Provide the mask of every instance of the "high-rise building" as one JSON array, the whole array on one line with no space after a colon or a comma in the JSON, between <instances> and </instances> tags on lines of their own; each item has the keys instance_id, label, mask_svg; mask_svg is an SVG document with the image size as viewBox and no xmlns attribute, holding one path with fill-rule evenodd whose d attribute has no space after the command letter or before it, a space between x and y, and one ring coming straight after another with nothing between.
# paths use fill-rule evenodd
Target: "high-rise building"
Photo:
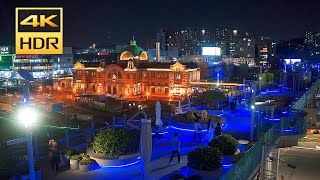
<instances>
[{"instance_id":1,"label":"high-rise building","mask_svg":"<svg viewBox=\"0 0 320 180\"><path fill-rule=\"evenodd\" d=\"M305 32L305 36L304 43L309 46L313 46L314 44L314 40L315 42L314 38L314 34L312 33L313 32L308 30Z\"/></svg>"},{"instance_id":2,"label":"high-rise building","mask_svg":"<svg viewBox=\"0 0 320 180\"><path fill-rule=\"evenodd\" d=\"M222 56L226 56L229 55L229 49L228 51L229 45L229 31L230 30L226 29L217 28L215 34L215 40L216 44L215 45L221 48L221 54Z\"/></svg>"},{"instance_id":3,"label":"high-rise building","mask_svg":"<svg viewBox=\"0 0 320 180\"><path fill-rule=\"evenodd\" d=\"M221 53L222 57L237 57L241 56L239 54L238 48L239 50L239 35L238 30L234 29L232 30L225 28L219 28L219 26L216 30L215 36L216 46L217 46L221 48Z\"/></svg>"},{"instance_id":4,"label":"high-rise building","mask_svg":"<svg viewBox=\"0 0 320 180\"><path fill-rule=\"evenodd\" d=\"M174 46L178 47L180 52L180 55L183 56L194 55L198 55L202 54L202 47L209 46L213 46L211 35L210 31L206 28L200 28L196 26L197 27L189 27L184 30L179 31L174 33Z\"/></svg>"},{"instance_id":5,"label":"high-rise building","mask_svg":"<svg viewBox=\"0 0 320 180\"><path fill-rule=\"evenodd\" d=\"M243 37L245 38L240 38L238 42L239 43L237 53L238 54L240 58L254 58L255 56L255 40L253 38L249 37Z\"/></svg>"},{"instance_id":6,"label":"high-rise building","mask_svg":"<svg viewBox=\"0 0 320 180\"><path fill-rule=\"evenodd\" d=\"M168 50L169 47L173 47L174 45L174 41L173 36L166 28L162 28L161 27L160 32L157 33L157 42L160 42L160 49L163 50Z\"/></svg>"},{"instance_id":7,"label":"high-rise building","mask_svg":"<svg viewBox=\"0 0 320 180\"><path fill-rule=\"evenodd\" d=\"M264 63L268 63L269 54L270 50L269 51L270 45L271 40L270 37L265 37L261 36L263 37L259 37L256 43L257 47L257 60L261 63L266 64Z\"/></svg>"},{"instance_id":8,"label":"high-rise building","mask_svg":"<svg viewBox=\"0 0 320 180\"><path fill-rule=\"evenodd\" d=\"M316 47L320 46L320 32L314 34L314 38L315 46L318 46Z\"/></svg>"},{"instance_id":9,"label":"high-rise building","mask_svg":"<svg viewBox=\"0 0 320 180\"><path fill-rule=\"evenodd\" d=\"M238 48L238 30L235 30L235 29L231 31L229 35L229 55L232 57L238 57L239 55L237 50Z\"/></svg>"}]
</instances>

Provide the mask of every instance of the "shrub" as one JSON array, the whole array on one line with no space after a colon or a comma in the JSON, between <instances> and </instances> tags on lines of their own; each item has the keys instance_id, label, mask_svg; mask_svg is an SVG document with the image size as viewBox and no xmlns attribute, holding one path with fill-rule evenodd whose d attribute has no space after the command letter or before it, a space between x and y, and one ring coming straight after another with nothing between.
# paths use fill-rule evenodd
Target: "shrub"
<instances>
[{"instance_id":1,"label":"shrub","mask_svg":"<svg viewBox=\"0 0 320 180\"><path fill-rule=\"evenodd\" d=\"M208 90L200 94L194 98L193 97L193 102L194 100L195 104L203 106L209 106L209 108L215 108L220 104L224 102L225 102L226 99L224 93L218 90Z\"/></svg>"},{"instance_id":2,"label":"shrub","mask_svg":"<svg viewBox=\"0 0 320 180\"><path fill-rule=\"evenodd\" d=\"M83 158L81 156L77 155L72 155L70 159L73 160L81 160Z\"/></svg>"},{"instance_id":3,"label":"shrub","mask_svg":"<svg viewBox=\"0 0 320 180\"><path fill-rule=\"evenodd\" d=\"M203 111L189 111L185 114L179 115L175 115L172 117L172 121L179 123L192 124L194 123L198 116L199 119L200 117L200 123L203 124L207 124L208 120L211 118L213 121L213 123L216 123L221 121L223 119L220 117L215 115L209 114L205 110Z\"/></svg>"},{"instance_id":4,"label":"shrub","mask_svg":"<svg viewBox=\"0 0 320 180\"><path fill-rule=\"evenodd\" d=\"M212 170L216 168L220 168L222 164L222 154L217 148L207 147L202 147L192 150L188 155L188 165L192 168L199 170L204 170L208 171Z\"/></svg>"},{"instance_id":5,"label":"shrub","mask_svg":"<svg viewBox=\"0 0 320 180\"><path fill-rule=\"evenodd\" d=\"M65 153L67 156L72 156L78 154L78 151L75 149L69 149L71 150L66 150Z\"/></svg>"},{"instance_id":6,"label":"shrub","mask_svg":"<svg viewBox=\"0 0 320 180\"><path fill-rule=\"evenodd\" d=\"M96 153L101 153L107 156L114 157L114 156L118 156L135 153L139 151L139 145L140 135L139 131L133 130L127 130L119 128L112 128L110 129L106 129L98 133L93 143L93 147Z\"/></svg>"},{"instance_id":7,"label":"shrub","mask_svg":"<svg viewBox=\"0 0 320 180\"><path fill-rule=\"evenodd\" d=\"M83 158L79 161L80 166L81 165L89 165L95 162L94 161L94 160L89 157L91 156L87 156Z\"/></svg>"},{"instance_id":8,"label":"shrub","mask_svg":"<svg viewBox=\"0 0 320 180\"><path fill-rule=\"evenodd\" d=\"M236 152L238 143L239 142L230 135L228 134L223 134L223 135L216 137L209 142L208 146L212 147L213 148L217 148L225 155L232 155Z\"/></svg>"}]
</instances>

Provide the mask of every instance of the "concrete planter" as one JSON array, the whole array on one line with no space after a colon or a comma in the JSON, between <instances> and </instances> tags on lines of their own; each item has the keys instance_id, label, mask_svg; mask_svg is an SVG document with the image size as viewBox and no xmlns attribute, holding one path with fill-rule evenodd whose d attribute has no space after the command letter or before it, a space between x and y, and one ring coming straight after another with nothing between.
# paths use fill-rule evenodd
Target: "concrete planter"
<instances>
[{"instance_id":1,"label":"concrete planter","mask_svg":"<svg viewBox=\"0 0 320 180\"><path fill-rule=\"evenodd\" d=\"M79 171L82 172L87 172L92 170L93 168L93 166L92 168L93 164L85 165L83 165L79 164Z\"/></svg>"},{"instance_id":2,"label":"concrete planter","mask_svg":"<svg viewBox=\"0 0 320 180\"><path fill-rule=\"evenodd\" d=\"M135 153L127 155L125 155L117 157L107 157L101 154L97 153L94 152L92 148L88 148L87 150L87 154L93 159L95 160L100 167L119 167L125 165L132 164L136 163L140 161L140 153Z\"/></svg>"},{"instance_id":3,"label":"concrete planter","mask_svg":"<svg viewBox=\"0 0 320 180\"><path fill-rule=\"evenodd\" d=\"M71 160L70 158L70 169L73 170L79 170L79 161L77 160Z\"/></svg>"}]
</instances>

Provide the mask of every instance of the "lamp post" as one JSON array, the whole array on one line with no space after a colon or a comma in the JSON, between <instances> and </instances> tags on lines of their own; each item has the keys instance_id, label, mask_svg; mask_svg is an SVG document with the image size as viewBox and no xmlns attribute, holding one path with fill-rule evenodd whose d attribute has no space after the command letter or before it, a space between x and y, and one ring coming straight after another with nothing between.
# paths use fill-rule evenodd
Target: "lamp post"
<instances>
[{"instance_id":1,"label":"lamp post","mask_svg":"<svg viewBox=\"0 0 320 180\"><path fill-rule=\"evenodd\" d=\"M218 71L217 76L217 86L219 86L220 73Z\"/></svg>"},{"instance_id":2,"label":"lamp post","mask_svg":"<svg viewBox=\"0 0 320 180\"><path fill-rule=\"evenodd\" d=\"M254 138L254 126L255 110L255 104L256 88L256 83L254 80L252 89L251 104L251 122L250 137L250 142L252 142Z\"/></svg>"},{"instance_id":3,"label":"lamp post","mask_svg":"<svg viewBox=\"0 0 320 180\"><path fill-rule=\"evenodd\" d=\"M31 128L32 124L36 121L36 116L35 118L36 113L31 110L30 107L26 106L18 113L19 118L18 118L20 122L24 124L26 131L26 138L27 146L28 158L29 176L30 180L35 180L34 161L33 152L32 139L32 135Z\"/></svg>"}]
</instances>

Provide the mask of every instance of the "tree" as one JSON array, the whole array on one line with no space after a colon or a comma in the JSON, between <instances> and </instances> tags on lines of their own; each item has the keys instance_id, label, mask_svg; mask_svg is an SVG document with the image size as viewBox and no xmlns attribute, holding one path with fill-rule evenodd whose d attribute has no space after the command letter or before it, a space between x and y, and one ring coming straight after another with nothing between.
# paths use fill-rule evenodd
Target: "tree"
<instances>
[{"instance_id":1,"label":"tree","mask_svg":"<svg viewBox=\"0 0 320 180\"><path fill-rule=\"evenodd\" d=\"M225 102L225 97L224 93L218 90L207 90L196 97L192 100L195 102L196 105L208 106L206 105L212 106L216 106L221 103Z\"/></svg>"},{"instance_id":2,"label":"tree","mask_svg":"<svg viewBox=\"0 0 320 180\"><path fill-rule=\"evenodd\" d=\"M266 72L268 73L263 73L262 76L262 81L265 83L269 83L273 82L273 77L274 77L273 73Z\"/></svg>"}]
</instances>

